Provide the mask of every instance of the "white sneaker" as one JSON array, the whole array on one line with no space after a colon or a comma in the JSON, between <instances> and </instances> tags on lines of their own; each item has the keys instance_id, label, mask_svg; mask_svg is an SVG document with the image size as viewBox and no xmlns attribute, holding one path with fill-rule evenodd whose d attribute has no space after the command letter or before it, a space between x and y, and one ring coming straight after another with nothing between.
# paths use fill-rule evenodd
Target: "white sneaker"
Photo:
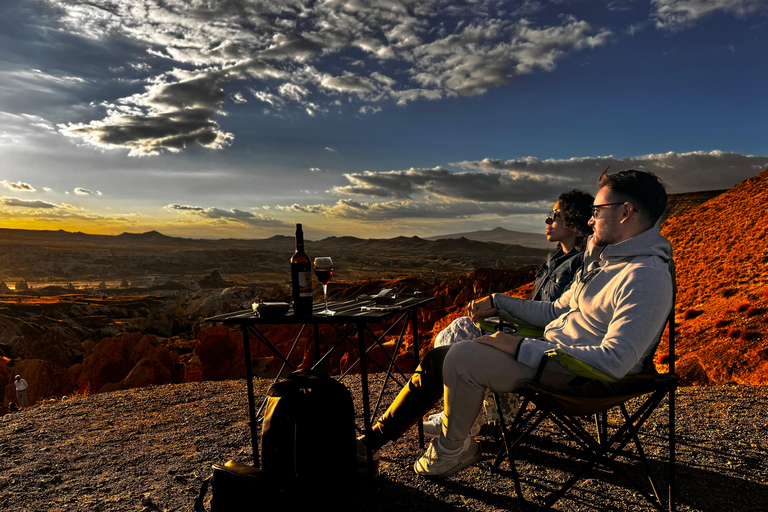
<instances>
[{"instance_id":1,"label":"white sneaker","mask_svg":"<svg viewBox=\"0 0 768 512\"><path fill-rule=\"evenodd\" d=\"M428 477L447 477L473 464L482 458L482 452L479 443L471 437L467 437L462 447L454 452L448 452L442 448L439 442L439 438L431 441L426 453L414 464L414 469L417 474Z\"/></svg>"},{"instance_id":2,"label":"white sneaker","mask_svg":"<svg viewBox=\"0 0 768 512\"><path fill-rule=\"evenodd\" d=\"M431 438L435 438L439 437L442 431L443 417L443 412L430 415L427 420L423 422L423 430L425 437ZM473 437L477 435L480 431L482 426L485 422L484 413L481 411L472 427L470 431L470 436Z\"/></svg>"}]
</instances>

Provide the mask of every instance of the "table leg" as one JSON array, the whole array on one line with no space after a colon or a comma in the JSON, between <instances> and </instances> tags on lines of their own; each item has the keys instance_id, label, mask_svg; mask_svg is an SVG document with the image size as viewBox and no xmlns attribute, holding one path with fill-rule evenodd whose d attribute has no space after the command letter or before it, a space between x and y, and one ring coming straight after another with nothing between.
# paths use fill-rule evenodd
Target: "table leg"
<instances>
[{"instance_id":1,"label":"table leg","mask_svg":"<svg viewBox=\"0 0 768 512\"><path fill-rule=\"evenodd\" d=\"M320 352L321 354L320 345L319 324L314 322L314 332L313 332L315 352L315 365L320 361ZM319 369L323 372L325 370L325 366L326 365L322 364Z\"/></svg>"},{"instance_id":2,"label":"table leg","mask_svg":"<svg viewBox=\"0 0 768 512\"><path fill-rule=\"evenodd\" d=\"M256 419L255 402L253 383L253 376L248 327L242 324L242 330L243 344L246 372L247 389L249 406L249 423L251 434L251 440L254 463L254 467L260 467L258 443L258 431Z\"/></svg>"},{"instance_id":3,"label":"table leg","mask_svg":"<svg viewBox=\"0 0 768 512\"><path fill-rule=\"evenodd\" d=\"M417 368L420 362L420 343L418 327L418 308L411 311L412 319L412 325L411 323L413 344L412 344L414 360L414 369ZM421 448L424 448L425 442L423 427L423 420L420 418L417 425L419 444Z\"/></svg>"},{"instance_id":4,"label":"table leg","mask_svg":"<svg viewBox=\"0 0 768 512\"><path fill-rule=\"evenodd\" d=\"M363 409L364 433L366 437L370 436L372 431L371 426L369 395L365 338L365 324L357 324L357 331L359 350L359 355L360 373L362 393ZM367 472L370 478L374 476L374 471L373 450L368 446L366 447L367 459Z\"/></svg>"}]
</instances>

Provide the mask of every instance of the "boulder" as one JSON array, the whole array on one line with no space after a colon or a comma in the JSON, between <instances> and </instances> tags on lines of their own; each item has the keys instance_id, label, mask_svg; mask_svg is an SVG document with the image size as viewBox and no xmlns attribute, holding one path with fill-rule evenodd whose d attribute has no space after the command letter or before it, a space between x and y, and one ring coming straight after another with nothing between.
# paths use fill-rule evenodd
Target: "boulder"
<instances>
[{"instance_id":1,"label":"boulder","mask_svg":"<svg viewBox=\"0 0 768 512\"><path fill-rule=\"evenodd\" d=\"M153 385L165 384L173 382L173 377L171 371L164 363L157 359L153 358L142 358L134 367L122 383L122 389L127 389L145 387Z\"/></svg>"}]
</instances>

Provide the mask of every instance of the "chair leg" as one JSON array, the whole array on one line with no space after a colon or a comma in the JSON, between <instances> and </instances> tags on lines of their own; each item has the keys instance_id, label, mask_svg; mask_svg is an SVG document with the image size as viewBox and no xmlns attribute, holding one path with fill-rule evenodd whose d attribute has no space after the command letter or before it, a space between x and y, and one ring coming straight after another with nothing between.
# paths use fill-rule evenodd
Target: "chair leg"
<instances>
[{"instance_id":1,"label":"chair leg","mask_svg":"<svg viewBox=\"0 0 768 512\"><path fill-rule=\"evenodd\" d=\"M668 478L669 484L669 491L668 502L670 512L676 512L675 491L676 454L675 453L676 446L675 444L676 440L675 407L675 394L677 386L671 383L668 394L669 410L668 430L669 454L669 474Z\"/></svg>"},{"instance_id":2,"label":"chair leg","mask_svg":"<svg viewBox=\"0 0 768 512\"><path fill-rule=\"evenodd\" d=\"M510 433L508 432L504 418L501 400L499 393L493 393L493 395L498 413L498 419L501 430L503 443L506 450L518 499L520 504L521 510L525 510L526 506L519 475L516 468L512 456L513 445L510 438ZM497 460L493 465L497 468L500 461L497 455ZM518 410L516 421L522 411Z\"/></svg>"}]
</instances>

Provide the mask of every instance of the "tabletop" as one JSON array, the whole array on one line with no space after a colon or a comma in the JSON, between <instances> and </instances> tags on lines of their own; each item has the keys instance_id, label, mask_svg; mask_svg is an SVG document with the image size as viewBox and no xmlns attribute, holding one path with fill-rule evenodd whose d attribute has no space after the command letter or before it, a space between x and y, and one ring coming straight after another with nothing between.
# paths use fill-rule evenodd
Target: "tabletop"
<instances>
[{"instance_id":1,"label":"tabletop","mask_svg":"<svg viewBox=\"0 0 768 512\"><path fill-rule=\"evenodd\" d=\"M291 308L286 314L261 316L252 309L232 312L207 318L206 322L216 322L241 325L248 324L335 324L358 323L374 323L385 320L398 313L404 313L432 301L435 297L429 297L422 294L396 294L383 304L378 300L365 296L343 301L328 301L328 308L335 312L334 316L319 314L325 307L325 302L314 302L312 315L294 315Z\"/></svg>"}]
</instances>

